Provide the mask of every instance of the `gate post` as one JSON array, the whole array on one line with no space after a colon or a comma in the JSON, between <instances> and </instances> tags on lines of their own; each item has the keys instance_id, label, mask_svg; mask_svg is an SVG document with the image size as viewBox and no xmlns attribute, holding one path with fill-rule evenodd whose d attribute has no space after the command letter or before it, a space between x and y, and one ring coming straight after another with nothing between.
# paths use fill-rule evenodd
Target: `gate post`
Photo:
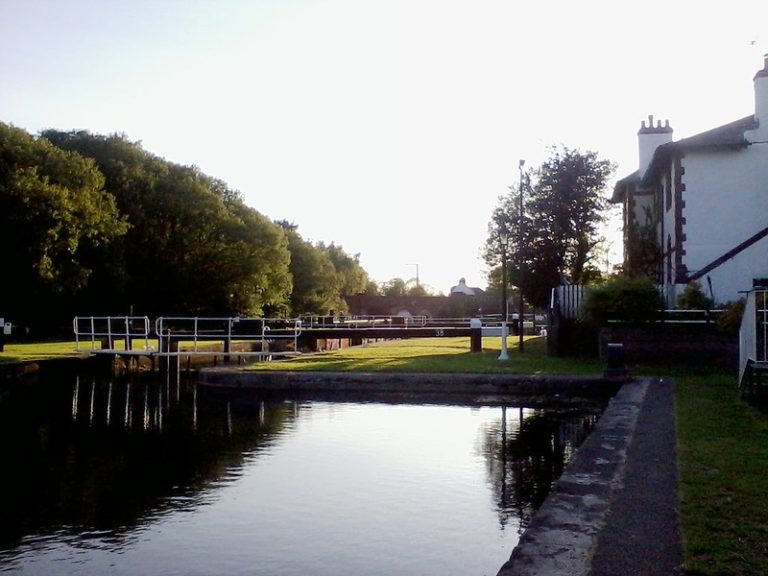
<instances>
[{"instance_id":1,"label":"gate post","mask_svg":"<svg viewBox=\"0 0 768 576\"><path fill-rule=\"evenodd\" d=\"M472 318L470 321L470 330L471 328L470 342L471 352L475 353L482 352L482 321L478 318Z\"/></svg>"}]
</instances>

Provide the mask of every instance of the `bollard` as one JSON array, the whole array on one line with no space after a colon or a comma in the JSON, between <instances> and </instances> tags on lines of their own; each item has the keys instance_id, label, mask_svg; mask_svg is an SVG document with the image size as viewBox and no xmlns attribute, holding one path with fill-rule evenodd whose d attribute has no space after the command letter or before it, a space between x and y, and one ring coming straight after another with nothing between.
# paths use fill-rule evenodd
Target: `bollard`
<instances>
[{"instance_id":1,"label":"bollard","mask_svg":"<svg viewBox=\"0 0 768 576\"><path fill-rule=\"evenodd\" d=\"M628 373L624 361L624 352L622 343L607 343L607 362L603 376L607 379L618 380L627 379Z\"/></svg>"},{"instance_id":2,"label":"bollard","mask_svg":"<svg viewBox=\"0 0 768 576\"><path fill-rule=\"evenodd\" d=\"M470 321L470 327L471 331L470 340L471 352L482 352L482 321L478 318L472 318Z\"/></svg>"}]
</instances>

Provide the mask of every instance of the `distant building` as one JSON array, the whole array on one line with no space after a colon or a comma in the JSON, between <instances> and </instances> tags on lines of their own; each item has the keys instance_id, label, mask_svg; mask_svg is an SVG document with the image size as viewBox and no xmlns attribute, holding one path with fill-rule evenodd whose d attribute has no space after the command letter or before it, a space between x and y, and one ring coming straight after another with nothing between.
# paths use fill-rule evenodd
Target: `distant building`
<instances>
[{"instance_id":1,"label":"distant building","mask_svg":"<svg viewBox=\"0 0 768 576\"><path fill-rule=\"evenodd\" d=\"M460 278L458 285L451 287L450 291L450 295L457 295L461 294L469 296L478 296L483 294L484 290L480 288L467 286L465 278Z\"/></svg>"},{"instance_id":2,"label":"distant building","mask_svg":"<svg viewBox=\"0 0 768 576\"><path fill-rule=\"evenodd\" d=\"M755 280L768 278L768 54L764 66L754 77L755 109L753 114L716 128L678 141L673 141L673 131L668 122L655 124L651 115L647 125L643 122L638 133L639 169L615 184L612 201L623 205L625 251L625 264L638 250L640 241L652 245L651 268L656 281L663 286L668 304L674 305L678 293L691 281L698 280L717 302L736 300L742 291L751 289Z\"/></svg>"}]
</instances>

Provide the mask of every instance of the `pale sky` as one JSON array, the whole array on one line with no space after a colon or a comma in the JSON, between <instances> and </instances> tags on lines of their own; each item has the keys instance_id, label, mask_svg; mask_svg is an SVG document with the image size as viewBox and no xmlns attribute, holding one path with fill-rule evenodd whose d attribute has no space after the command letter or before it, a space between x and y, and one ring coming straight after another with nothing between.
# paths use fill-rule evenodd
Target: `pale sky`
<instances>
[{"instance_id":1,"label":"pale sky","mask_svg":"<svg viewBox=\"0 0 768 576\"><path fill-rule=\"evenodd\" d=\"M536 167L553 144L593 151L618 164L617 178L637 169L636 132L648 114L671 122L677 140L753 113L752 79L768 49L768 1L736 0L726 3L666 0L622 1L369 0L0 0L0 120L36 133L45 128L83 129L102 134L121 132L168 161L195 166L242 192L248 204L272 219L292 220L306 240L340 244L349 254L359 253L363 267L379 282L419 275L421 283L445 294L463 276L471 286L487 286L481 253L491 212L509 185L518 182L518 160Z\"/></svg>"}]
</instances>

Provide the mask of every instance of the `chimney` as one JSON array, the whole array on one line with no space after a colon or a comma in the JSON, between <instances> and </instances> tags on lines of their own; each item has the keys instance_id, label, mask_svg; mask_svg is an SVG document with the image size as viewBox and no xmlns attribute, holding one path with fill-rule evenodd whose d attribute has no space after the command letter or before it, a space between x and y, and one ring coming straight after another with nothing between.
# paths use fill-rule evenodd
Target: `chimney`
<instances>
[{"instance_id":1,"label":"chimney","mask_svg":"<svg viewBox=\"0 0 768 576\"><path fill-rule=\"evenodd\" d=\"M673 138L673 129L670 127L668 119L663 126L659 120L655 126L653 115L649 115L647 127L645 121L642 121L640 130L638 132L639 166L639 177L643 177L653 157L654 152L658 146L671 142Z\"/></svg>"},{"instance_id":2,"label":"chimney","mask_svg":"<svg viewBox=\"0 0 768 576\"><path fill-rule=\"evenodd\" d=\"M755 117L759 124L758 131L764 135L768 134L768 54L764 54L764 65L763 69L758 71L754 77L755 107Z\"/></svg>"}]
</instances>

